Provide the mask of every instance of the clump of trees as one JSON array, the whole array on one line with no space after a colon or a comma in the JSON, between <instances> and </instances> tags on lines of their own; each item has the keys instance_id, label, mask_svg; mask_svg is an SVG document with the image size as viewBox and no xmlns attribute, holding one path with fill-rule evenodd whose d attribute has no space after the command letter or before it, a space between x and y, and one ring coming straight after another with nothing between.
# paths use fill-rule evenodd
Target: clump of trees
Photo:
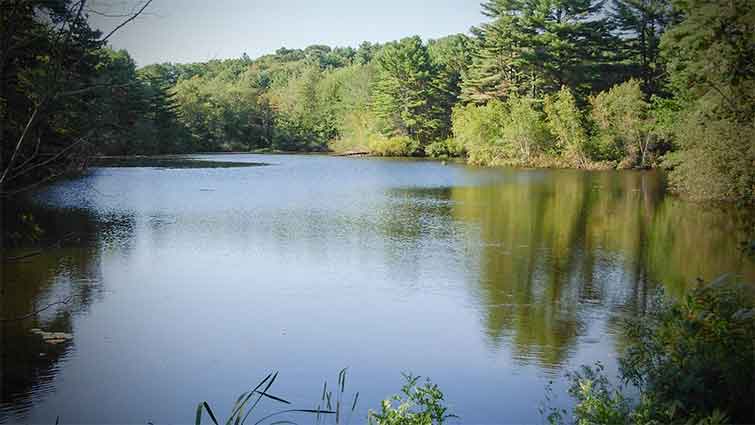
<instances>
[{"instance_id":1,"label":"clump of trees","mask_svg":"<svg viewBox=\"0 0 755 425\"><path fill-rule=\"evenodd\" d=\"M168 87L148 78L143 78L126 52L115 52L106 47L109 37L141 13L151 2L145 2L140 10L124 19L123 23L106 35L92 29L87 22L87 14L93 11L87 1L7 0L0 7L0 178L0 196L7 197L55 178L67 172L85 167L90 155L99 151L137 152L160 153L175 140L180 140L183 134L174 112L174 104Z\"/></svg>"},{"instance_id":2,"label":"clump of trees","mask_svg":"<svg viewBox=\"0 0 755 425\"><path fill-rule=\"evenodd\" d=\"M668 159L668 165L674 168L670 176L672 186L680 191L690 193L699 198L724 200L735 199L752 203L755 188L755 62L755 3L751 0L735 0L724 2L709 0L674 1L675 9L685 18L665 33L660 45L669 75L668 86L678 107L672 128L675 151Z\"/></svg>"}]
</instances>

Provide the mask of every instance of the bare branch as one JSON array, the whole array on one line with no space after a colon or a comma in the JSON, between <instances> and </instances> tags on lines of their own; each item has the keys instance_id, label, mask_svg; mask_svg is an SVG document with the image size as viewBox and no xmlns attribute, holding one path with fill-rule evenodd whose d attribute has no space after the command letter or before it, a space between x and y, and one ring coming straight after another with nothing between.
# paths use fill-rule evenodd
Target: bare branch
<instances>
[{"instance_id":1,"label":"bare branch","mask_svg":"<svg viewBox=\"0 0 755 425\"><path fill-rule=\"evenodd\" d=\"M40 110L40 106L37 106L34 110L23 131L20 137L5 169L0 177L0 188L5 180L8 174L12 168L17 155L21 148Z\"/></svg>"},{"instance_id":2,"label":"bare branch","mask_svg":"<svg viewBox=\"0 0 755 425\"><path fill-rule=\"evenodd\" d=\"M31 155L27 158L12 171L14 171L22 169L25 167L38 156L41 143L41 137L37 136L37 142L35 146L35 148Z\"/></svg>"},{"instance_id":3,"label":"bare branch","mask_svg":"<svg viewBox=\"0 0 755 425\"><path fill-rule=\"evenodd\" d=\"M36 251L34 252L18 256L9 257L3 258L4 263L5 262L12 262L36 256L41 254L43 252L41 251Z\"/></svg>"},{"instance_id":4,"label":"bare branch","mask_svg":"<svg viewBox=\"0 0 755 425\"><path fill-rule=\"evenodd\" d=\"M52 157L48 159L21 170L18 172L13 174L9 177L8 182L23 175L36 168L46 165L54 161L60 157L65 153L82 142L86 140L95 130L90 130L86 135L81 137L56 153Z\"/></svg>"},{"instance_id":5,"label":"bare branch","mask_svg":"<svg viewBox=\"0 0 755 425\"><path fill-rule=\"evenodd\" d=\"M41 185L51 181L56 178L61 176L63 173L53 173L42 179L28 185L24 187L11 191L0 191L0 197L6 197L6 198L28 191Z\"/></svg>"},{"instance_id":6,"label":"bare branch","mask_svg":"<svg viewBox=\"0 0 755 425\"><path fill-rule=\"evenodd\" d=\"M33 317L57 305L67 305L73 300L73 296L68 296L67 298L48 304L42 308L31 312L25 315L13 318L0 318L0 322L5 322L20 321L28 319Z\"/></svg>"},{"instance_id":7,"label":"bare branch","mask_svg":"<svg viewBox=\"0 0 755 425\"><path fill-rule=\"evenodd\" d=\"M107 41L110 37L127 24L135 19L151 4L152 0L147 0L143 6L134 14L117 26L104 37L99 41L103 42Z\"/></svg>"}]
</instances>

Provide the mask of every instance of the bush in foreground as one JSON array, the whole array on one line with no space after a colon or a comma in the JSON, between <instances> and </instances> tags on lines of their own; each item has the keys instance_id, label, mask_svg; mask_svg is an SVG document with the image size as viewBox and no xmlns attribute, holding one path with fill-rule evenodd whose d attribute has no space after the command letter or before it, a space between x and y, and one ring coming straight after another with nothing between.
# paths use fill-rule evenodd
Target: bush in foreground
<instances>
[{"instance_id":1,"label":"bush in foreground","mask_svg":"<svg viewBox=\"0 0 755 425\"><path fill-rule=\"evenodd\" d=\"M447 408L443 405L444 395L437 385L431 383L429 379L422 387L417 384L420 377L405 374L406 383L402 388L402 393L382 401L382 409L381 413L370 412L369 423L375 425L442 425L446 420L455 416L447 413Z\"/></svg>"},{"instance_id":2,"label":"bush in foreground","mask_svg":"<svg viewBox=\"0 0 755 425\"><path fill-rule=\"evenodd\" d=\"M623 385L630 384L639 391L639 397L633 399L625 395L624 387L611 385L600 364L594 367L584 367L578 372L570 374L571 383L570 394L577 402L572 414L574 424L648 424L681 423L700 424L755 423L755 325L752 288L741 284L729 276L723 276L709 284L699 286L678 303L658 302L650 313L629 323L627 335L630 341L628 349L620 359L620 377ZM567 424L567 411L551 409L547 417L552 424Z\"/></svg>"}]
</instances>

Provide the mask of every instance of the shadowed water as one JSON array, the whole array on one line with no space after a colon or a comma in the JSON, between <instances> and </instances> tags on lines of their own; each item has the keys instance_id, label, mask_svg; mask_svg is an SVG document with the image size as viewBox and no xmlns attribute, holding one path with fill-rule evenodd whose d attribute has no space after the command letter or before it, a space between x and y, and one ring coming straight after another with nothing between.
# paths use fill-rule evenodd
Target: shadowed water
<instances>
[{"instance_id":1,"label":"shadowed water","mask_svg":"<svg viewBox=\"0 0 755 425\"><path fill-rule=\"evenodd\" d=\"M614 371L622 320L642 312L659 285L677 297L699 277L710 279L724 272L735 272L755 281L755 265L740 253L738 243L745 238L743 218L724 208L688 203L666 195L661 174L653 172L600 172L488 169L425 161L340 158L319 156L233 155L195 157L202 161L266 163L266 167L96 168L85 177L58 183L13 206L6 205L6 216L29 211L55 245L24 261L2 264L2 317L14 318L69 296L72 302L47 309L35 319L2 323L0 422L53 423L59 414L63 423L191 423L197 402L208 399L219 412L228 412L236 396L274 369L282 371L273 393L289 398L297 407L313 408L319 400L324 379L334 383L339 368L350 366L347 391L360 391L360 403L351 423L362 423L368 409L401 387L401 370L431 377L445 392L452 410L465 423L539 423L545 385L571 367L600 360ZM51 346L30 330L73 333L73 340ZM5 257L23 255L31 247L4 250ZM563 383L556 381L556 394L565 391Z\"/></svg>"}]
</instances>

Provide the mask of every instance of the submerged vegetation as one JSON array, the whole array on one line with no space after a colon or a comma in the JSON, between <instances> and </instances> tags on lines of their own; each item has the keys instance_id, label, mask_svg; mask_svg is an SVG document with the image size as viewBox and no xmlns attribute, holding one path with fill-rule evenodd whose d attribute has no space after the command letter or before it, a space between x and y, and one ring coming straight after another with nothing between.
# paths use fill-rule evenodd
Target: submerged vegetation
<instances>
[{"instance_id":1,"label":"submerged vegetation","mask_svg":"<svg viewBox=\"0 0 755 425\"><path fill-rule=\"evenodd\" d=\"M3 140L2 184L5 195L73 168L81 168L90 154L125 155L249 150L366 152L387 156L423 155L440 158L461 157L474 164L594 168L667 167L672 188L698 199L752 201L755 182L755 70L751 60L755 55L755 3L751 0L614 0L603 2L587 0L484 1L481 10L487 21L463 34L425 41L416 36L382 44L365 42L354 48L313 45L303 49L280 48L273 54L188 64L158 63L138 68L126 51L112 51L105 37L87 25L85 2L12 1L3 10L3 39L10 48L3 51L0 121ZM33 48L15 48L33 39Z\"/></svg>"}]
</instances>

